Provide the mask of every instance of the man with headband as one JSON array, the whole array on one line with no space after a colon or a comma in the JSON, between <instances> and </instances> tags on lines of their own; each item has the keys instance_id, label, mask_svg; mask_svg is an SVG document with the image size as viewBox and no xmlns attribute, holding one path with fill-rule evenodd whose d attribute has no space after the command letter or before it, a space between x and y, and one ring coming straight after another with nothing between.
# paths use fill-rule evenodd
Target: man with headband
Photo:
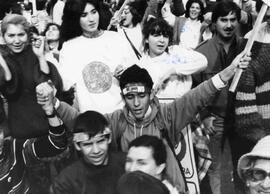
<instances>
[{"instance_id":1,"label":"man with headband","mask_svg":"<svg viewBox=\"0 0 270 194\"><path fill-rule=\"evenodd\" d=\"M94 111L86 111L78 116L75 122L73 134L73 138L74 146L81 156L79 160L75 162L66 168L56 177L52 187L54 194L70 194L90 192L94 194L111 194L115 193L117 181L124 172L125 154L119 152L117 153L109 152L109 145L111 142L112 136L111 131L108 127L108 122L102 114Z\"/></svg>"},{"instance_id":2,"label":"man with headband","mask_svg":"<svg viewBox=\"0 0 270 194\"><path fill-rule=\"evenodd\" d=\"M204 82L197 87L190 91L180 98L176 98L172 103L166 104L160 104L152 88L153 82L148 72L144 69L134 65L126 69L120 77L120 84L121 92L125 105L123 109L117 110L112 113L104 115L108 121L110 128L112 131L112 140L111 144L112 148L120 149L125 152L128 150L128 144L137 137L143 135L152 135L166 139L172 146L176 145L180 138L180 132L195 116L198 112L208 104L218 91L224 87L228 81L233 76L237 66L247 67L251 57L246 56L242 58L239 54L231 65L210 79ZM56 99L55 107L60 116L63 120L70 128L74 128L74 122L79 113L77 110L63 102L59 103ZM183 178L177 169L173 168L169 165L167 165L167 171L171 170L167 174L173 183L174 186L178 187L178 191L186 192L186 185ZM50 97L54 96L51 92Z\"/></svg>"}]
</instances>

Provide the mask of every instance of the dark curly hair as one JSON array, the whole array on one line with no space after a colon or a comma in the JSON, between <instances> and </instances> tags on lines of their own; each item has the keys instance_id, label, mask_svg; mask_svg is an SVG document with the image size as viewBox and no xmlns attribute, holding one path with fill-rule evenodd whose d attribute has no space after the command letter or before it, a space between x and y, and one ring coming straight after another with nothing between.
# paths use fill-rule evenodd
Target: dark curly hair
<instances>
[{"instance_id":1,"label":"dark curly hair","mask_svg":"<svg viewBox=\"0 0 270 194\"><path fill-rule=\"evenodd\" d=\"M151 77L146 69L142 68L141 68L137 65L133 65L125 70L122 74L120 78L120 87L122 91L126 85L126 84L133 83L140 83L144 84L144 86L151 90L153 86L153 82Z\"/></svg>"},{"instance_id":2,"label":"dark curly hair","mask_svg":"<svg viewBox=\"0 0 270 194\"><path fill-rule=\"evenodd\" d=\"M202 22L204 19L203 14L204 16L204 6L201 0L189 0L186 5L185 17L188 18L190 17L190 9L193 3L198 3L200 7L201 10L199 16L198 15L198 20Z\"/></svg>"},{"instance_id":3,"label":"dark curly hair","mask_svg":"<svg viewBox=\"0 0 270 194\"><path fill-rule=\"evenodd\" d=\"M144 53L145 51L146 53L149 49L149 45L146 41L149 37L151 35L156 35L154 34L162 35L169 38L169 45L173 44L172 43L173 37L173 29L164 19L160 18L157 19L151 18L149 21L144 24L142 32L143 36L143 41L142 39ZM168 48L167 47L165 51L168 52Z\"/></svg>"}]
</instances>

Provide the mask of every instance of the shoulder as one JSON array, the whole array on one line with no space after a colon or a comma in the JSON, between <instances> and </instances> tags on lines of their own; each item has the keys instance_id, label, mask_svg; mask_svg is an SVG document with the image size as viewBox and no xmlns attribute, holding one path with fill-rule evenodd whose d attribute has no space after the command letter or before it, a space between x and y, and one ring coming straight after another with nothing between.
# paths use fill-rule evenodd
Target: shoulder
<instances>
[{"instance_id":1,"label":"shoulder","mask_svg":"<svg viewBox=\"0 0 270 194\"><path fill-rule=\"evenodd\" d=\"M196 48L196 50L199 49L207 47L209 47L209 46L211 43L212 42L211 39L206 39L208 40L205 40L199 44Z\"/></svg>"},{"instance_id":2,"label":"shoulder","mask_svg":"<svg viewBox=\"0 0 270 194\"><path fill-rule=\"evenodd\" d=\"M75 45L80 43L83 37L81 36L77 36L79 37L75 37L63 43L63 47L62 47L61 51L64 49L71 48Z\"/></svg>"},{"instance_id":3,"label":"shoulder","mask_svg":"<svg viewBox=\"0 0 270 194\"><path fill-rule=\"evenodd\" d=\"M64 168L58 176L59 177L69 177L71 179L75 178L77 174L80 174L83 170L83 164L81 160L78 160L76 161L65 168Z\"/></svg>"}]
</instances>

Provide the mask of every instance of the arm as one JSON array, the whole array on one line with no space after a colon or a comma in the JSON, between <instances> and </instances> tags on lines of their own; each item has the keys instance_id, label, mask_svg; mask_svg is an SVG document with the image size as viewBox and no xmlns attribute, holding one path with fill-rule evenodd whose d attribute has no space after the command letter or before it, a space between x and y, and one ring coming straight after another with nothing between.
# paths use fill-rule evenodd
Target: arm
<instances>
[{"instance_id":1,"label":"arm","mask_svg":"<svg viewBox=\"0 0 270 194\"><path fill-rule=\"evenodd\" d=\"M12 75L9 68L8 67L7 63L6 62L2 56L0 52L0 65L3 69L5 78L5 81L10 81L12 77Z\"/></svg>"},{"instance_id":2,"label":"arm","mask_svg":"<svg viewBox=\"0 0 270 194\"><path fill-rule=\"evenodd\" d=\"M185 12L185 8L184 8L182 0L172 0L173 4L173 8L175 9L172 10L174 15L176 16L180 16L184 14Z\"/></svg>"},{"instance_id":3,"label":"arm","mask_svg":"<svg viewBox=\"0 0 270 194\"><path fill-rule=\"evenodd\" d=\"M64 123L68 130L72 131L74 124L75 120L79 114L79 113L75 108L64 102L59 101L55 96L55 91L53 86L51 85L53 84L48 85L47 83L47 86L51 88L47 94L45 97L45 95L41 95L37 96L39 101L44 101L48 100L48 104L49 103L54 105L54 108L58 115ZM50 112L52 110L49 110L49 114Z\"/></svg>"},{"instance_id":4,"label":"arm","mask_svg":"<svg viewBox=\"0 0 270 194\"><path fill-rule=\"evenodd\" d=\"M257 86L258 88L256 76L253 68L248 68L241 77L239 85L237 90L235 102L235 130L238 135L246 138L254 142L258 141L261 138L268 134L266 132L267 130L264 126L264 120L258 110L258 105L259 101L258 101L255 89Z\"/></svg>"},{"instance_id":5,"label":"arm","mask_svg":"<svg viewBox=\"0 0 270 194\"><path fill-rule=\"evenodd\" d=\"M207 67L207 58L202 54L196 51L187 49L177 46L172 46L173 49L171 53L173 60L175 60L175 69L177 74L191 75L191 74L199 72L203 70Z\"/></svg>"},{"instance_id":6,"label":"arm","mask_svg":"<svg viewBox=\"0 0 270 194\"><path fill-rule=\"evenodd\" d=\"M177 98L170 106L170 111L172 115L175 115L176 120L173 122L176 122L176 129L180 130L190 122L194 118L197 113L205 107L210 104L213 98L218 91L226 86L226 84L233 76L237 67L239 66L245 68L248 64L251 59L248 55L243 57L240 53L233 61L230 66L229 66L216 75L210 79L202 83L198 86L190 91L180 98Z\"/></svg>"},{"instance_id":7,"label":"arm","mask_svg":"<svg viewBox=\"0 0 270 194\"><path fill-rule=\"evenodd\" d=\"M28 140L26 142L24 145L23 153L26 165L30 165L36 162L39 162L39 160L48 158L53 157L61 153L66 149L67 143L66 131L64 127L63 123L56 113L52 102L48 96L53 89L50 82L43 82L36 87L37 102L41 105L48 120L49 124L48 136L43 136Z\"/></svg>"},{"instance_id":8,"label":"arm","mask_svg":"<svg viewBox=\"0 0 270 194\"><path fill-rule=\"evenodd\" d=\"M36 55L38 59L40 67L40 69L43 73L48 74L50 73L50 71L49 67L45 58L44 49L45 51L45 38L40 36L39 39L36 40L32 42L32 47L33 51Z\"/></svg>"}]
</instances>

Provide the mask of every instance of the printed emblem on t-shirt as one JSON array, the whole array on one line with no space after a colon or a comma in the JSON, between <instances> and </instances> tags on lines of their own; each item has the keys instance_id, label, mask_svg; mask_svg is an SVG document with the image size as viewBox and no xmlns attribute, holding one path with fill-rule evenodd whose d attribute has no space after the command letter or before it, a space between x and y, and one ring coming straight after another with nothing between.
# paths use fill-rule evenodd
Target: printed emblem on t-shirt
<instances>
[{"instance_id":1,"label":"printed emblem on t-shirt","mask_svg":"<svg viewBox=\"0 0 270 194\"><path fill-rule=\"evenodd\" d=\"M110 89L112 85L112 79L113 79L111 71L110 73L110 68L105 64L101 62L98 61L94 61L85 66L82 72L84 82L87 88L90 93L103 93Z\"/></svg>"}]
</instances>

